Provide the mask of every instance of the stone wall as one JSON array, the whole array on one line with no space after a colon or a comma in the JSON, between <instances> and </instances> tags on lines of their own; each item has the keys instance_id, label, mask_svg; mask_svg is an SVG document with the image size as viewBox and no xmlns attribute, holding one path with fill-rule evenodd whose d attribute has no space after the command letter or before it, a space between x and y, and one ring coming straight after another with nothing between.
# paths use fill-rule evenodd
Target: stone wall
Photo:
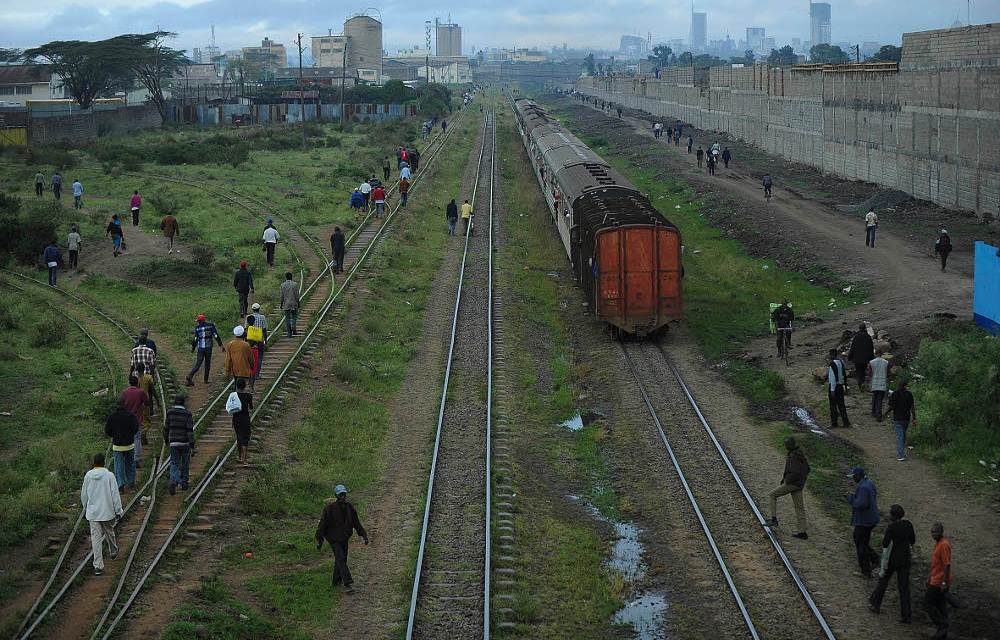
<instances>
[{"instance_id":1,"label":"stone wall","mask_svg":"<svg viewBox=\"0 0 1000 640\"><path fill-rule=\"evenodd\" d=\"M800 66L784 69L761 65L741 68L723 67L711 68L707 87L667 80L620 78L583 78L575 85L578 90L671 120L681 120L701 129L723 132L792 161L808 164L832 173L906 191L916 197L942 204L976 211L984 219L1000 216L1000 23L903 35L903 59L898 69L881 69L870 66Z\"/></svg>"},{"instance_id":2,"label":"stone wall","mask_svg":"<svg viewBox=\"0 0 1000 640\"><path fill-rule=\"evenodd\" d=\"M120 109L64 116L36 117L31 118L30 145L50 143L64 139L90 139L111 133L125 133L139 129L161 126L161 119L155 105L125 107Z\"/></svg>"}]
</instances>

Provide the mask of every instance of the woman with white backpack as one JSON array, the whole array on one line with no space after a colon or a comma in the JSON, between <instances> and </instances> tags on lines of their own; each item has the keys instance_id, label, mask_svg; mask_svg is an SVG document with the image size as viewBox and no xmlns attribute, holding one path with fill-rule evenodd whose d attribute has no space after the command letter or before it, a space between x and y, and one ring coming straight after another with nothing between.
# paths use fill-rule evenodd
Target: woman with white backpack
<instances>
[{"instance_id":1,"label":"woman with white backpack","mask_svg":"<svg viewBox=\"0 0 1000 640\"><path fill-rule=\"evenodd\" d=\"M250 467L247 457L248 446L250 442L251 426L251 416L253 392L246 392L246 380L242 378L236 378L236 390L230 394L226 404L226 410L232 417L232 424L237 437L238 457L238 462L242 462L244 467Z\"/></svg>"}]
</instances>

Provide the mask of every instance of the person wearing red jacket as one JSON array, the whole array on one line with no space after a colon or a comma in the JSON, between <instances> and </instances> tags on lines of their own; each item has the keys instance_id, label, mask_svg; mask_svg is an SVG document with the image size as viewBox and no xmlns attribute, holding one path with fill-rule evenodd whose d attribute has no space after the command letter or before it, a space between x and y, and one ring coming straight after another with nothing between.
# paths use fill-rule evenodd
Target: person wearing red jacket
<instances>
[{"instance_id":1,"label":"person wearing red jacket","mask_svg":"<svg viewBox=\"0 0 1000 640\"><path fill-rule=\"evenodd\" d=\"M386 200L386 194L384 189L380 186L372 191L372 199L374 200L376 208L376 218L381 218L381 217L385 210Z\"/></svg>"},{"instance_id":2,"label":"person wearing red jacket","mask_svg":"<svg viewBox=\"0 0 1000 640\"><path fill-rule=\"evenodd\" d=\"M135 190L130 200L130 206L132 215L133 225L135 227L139 225L139 215L142 199L137 190Z\"/></svg>"}]
</instances>

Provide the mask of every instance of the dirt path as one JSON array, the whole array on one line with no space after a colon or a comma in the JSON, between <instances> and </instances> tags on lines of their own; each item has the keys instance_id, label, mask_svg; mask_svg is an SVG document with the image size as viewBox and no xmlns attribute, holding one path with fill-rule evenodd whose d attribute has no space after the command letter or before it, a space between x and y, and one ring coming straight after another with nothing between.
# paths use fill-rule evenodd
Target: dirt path
<instances>
[{"instance_id":1,"label":"dirt path","mask_svg":"<svg viewBox=\"0 0 1000 640\"><path fill-rule=\"evenodd\" d=\"M879 230L876 249L865 247L862 213L844 213L784 189L778 175L771 203L763 202L762 189L751 168L734 163L714 176L697 167L695 154L688 155L684 147L668 147L672 153L665 168L702 193L711 191L748 205L756 214L754 224L781 237L785 244L803 246L829 268L837 268L850 281L866 283L871 304L857 306L838 314L835 320L797 330L789 368L774 359L774 338L762 338L749 345L748 353L785 378L792 402L802 406L826 405L822 387L812 379L811 371L825 362L827 348L839 346L844 328L855 329L863 319L895 336L913 336L934 313L967 314L972 300L971 255L954 252L947 273L942 273L924 238L912 238L902 225ZM920 546L914 557L930 556L927 532L932 521L942 521L956 551L956 572L962 573L962 589L971 608L988 613L994 624L1000 624L1000 575L973 570L982 560L990 567L1000 560L999 518L995 508L956 486L924 460L912 458L903 464L895 460L895 437L890 423L875 423L868 412L869 394L851 393L847 407L855 428L833 434L859 448L871 475L878 485L883 512L895 501L903 505L917 530ZM796 565L805 567L821 605L829 606L840 597L854 563L847 524L832 521L810 509L810 530L815 532L803 551L795 551ZM728 449L738 453L761 497L767 494L769 483L756 480L780 473L781 457L751 425L732 429L742 421L728 418L715 420L732 440ZM681 371L698 372L691 385L702 392L698 400L717 412L733 402L729 393L705 392L719 385L718 376L708 373L709 364L692 348L684 346ZM613 129L618 119L578 107L591 128ZM646 121L625 117L630 133L653 139ZM915 566L914 595L924 579ZM853 608L846 602L839 603L837 617ZM826 414L813 416L820 425L828 425ZM688 345L675 334L669 342L673 345ZM864 597L859 592L854 599L863 612ZM710 133L694 132L696 139L711 139ZM924 620L917 607L915 620ZM891 610L887 595L886 612Z\"/></svg>"}]
</instances>

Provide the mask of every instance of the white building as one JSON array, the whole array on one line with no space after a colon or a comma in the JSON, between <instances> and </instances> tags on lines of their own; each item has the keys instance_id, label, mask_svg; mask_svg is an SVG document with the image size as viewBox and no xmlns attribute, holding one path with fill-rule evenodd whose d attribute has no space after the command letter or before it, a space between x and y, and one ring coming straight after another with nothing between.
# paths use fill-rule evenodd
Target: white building
<instances>
[{"instance_id":1,"label":"white building","mask_svg":"<svg viewBox=\"0 0 1000 640\"><path fill-rule=\"evenodd\" d=\"M46 66L38 65L6 65L0 67L0 100L10 105L24 105L29 100L47 100L64 98L64 92L59 77L52 74Z\"/></svg>"}]
</instances>

